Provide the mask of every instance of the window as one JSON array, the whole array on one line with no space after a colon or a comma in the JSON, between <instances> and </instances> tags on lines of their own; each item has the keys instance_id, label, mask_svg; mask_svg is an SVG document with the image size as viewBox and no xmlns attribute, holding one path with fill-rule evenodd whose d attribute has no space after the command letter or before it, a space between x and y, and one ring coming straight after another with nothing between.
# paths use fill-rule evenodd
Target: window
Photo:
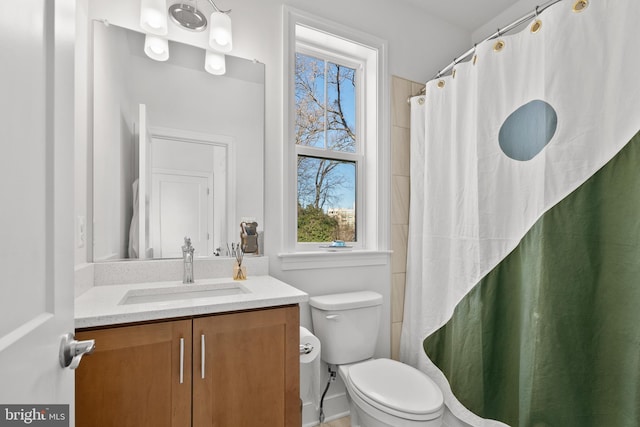
<instances>
[{"instance_id":1,"label":"window","mask_svg":"<svg viewBox=\"0 0 640 427\"><path fill-rule=\"evenodd\" d=\"M323 247L335 240L341 240L354 249L375 250L388 248L389 190L389 152L386 119L386 78L384 80L386 43L376 38L285 7L285 127L284 188L285 212L283 238L285 249L283 256L299 252L321 253Z\"/></svg>"},{"instance_id":2,"label":"window","mask_svg":"<svg viewBox=\"0 0 640 427\"><path fill-rule=\"evenodd\" d=\"M360 64L347 65L325 55L307 54L303 46L298 46L295 58L295 132L297 175L297 242L329 242L339 240L352 243L358 242L356 208L358 172L362 167L363 159L359 142L358 119L357 114L360 109L357 93L360 77Z\"/></svg>"}]
</instances>

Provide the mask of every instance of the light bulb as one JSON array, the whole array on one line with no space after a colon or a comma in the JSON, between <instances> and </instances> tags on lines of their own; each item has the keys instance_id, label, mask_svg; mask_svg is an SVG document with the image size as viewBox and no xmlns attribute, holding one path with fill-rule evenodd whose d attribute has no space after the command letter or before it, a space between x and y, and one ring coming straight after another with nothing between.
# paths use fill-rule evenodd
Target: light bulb
<instances>
[{"instance_id":1,"label":"light bulb","mask_svg":"<svg viewBox=\"0 0 640 427\"><path fill-rule=\"evenodd\" d=\"M224 75L226 71L226 64L225 55L214 51L207 50L205 58L205 70L211 74L216 75Z\"/></svg>"},{"instance_id":2,"label":"light bulb","mask_svg":"<svg viewBox=\"0 0 640 427\"><path fill-rule=\"evenodd\" d=\"M152 59L159 61L166 61L169 57L168 41L162 38L148 34L145 37L144 53Z\"/></svg>"},{"instance_id":3,"label":"light bulb","mask_svg":"<svg viewBox=\"0 0 640 427\"><path fill-rule=\"evenodd\" d=\"M157 35L166 35L168 31L167 14L166 5L164 0L141 0L140 25L145 32Z\"/></svg>"}]
</instances>

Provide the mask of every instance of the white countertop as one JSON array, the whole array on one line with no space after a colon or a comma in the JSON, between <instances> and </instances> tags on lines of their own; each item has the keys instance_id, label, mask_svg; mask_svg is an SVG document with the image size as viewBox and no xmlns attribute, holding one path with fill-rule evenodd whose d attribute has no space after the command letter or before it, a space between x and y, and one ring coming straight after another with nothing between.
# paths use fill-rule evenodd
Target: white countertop
<instances>
[{"instance_id":1,"label":"white countertop","mask_svg":"<svg viewBox=\"0 0 640 427\"><path fill-rule=\"evenodd\" d=\"M235 282L227 278L197 280L193 285L184 285L180 281L154 282L120 285L94 286L75 299L75 328L84 328L188 316L204 315L208 314L295 304L308 301L307 294L271 276L250 276L245 280ZM165 288L169 289L178 287L182 290L197 290L199 286L215 287L216 283L223 286L232 282L239 285L244 289L244 293L211 297L127 304L120 304L130 290L138 290L142 293L150 289Z\"/></svg>"}]
</instances>

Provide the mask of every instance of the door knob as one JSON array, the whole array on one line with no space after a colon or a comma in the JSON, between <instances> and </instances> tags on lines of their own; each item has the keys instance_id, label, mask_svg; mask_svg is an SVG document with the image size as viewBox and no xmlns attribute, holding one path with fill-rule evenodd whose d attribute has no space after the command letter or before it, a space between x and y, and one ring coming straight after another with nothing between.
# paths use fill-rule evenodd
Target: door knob
<instances>
[{"instance_id":1,"label":"door knob","mask_svg":"<svg viewBox=\"0 0 640 427\"><path fill-rule=\"evenodd\" d=\"M95 349L95 340L77 341L72 333L68 333L62 337L59 355L60 364L64 368L77 369L83 355L92 353Z\"/></svg>"}]
</instances>

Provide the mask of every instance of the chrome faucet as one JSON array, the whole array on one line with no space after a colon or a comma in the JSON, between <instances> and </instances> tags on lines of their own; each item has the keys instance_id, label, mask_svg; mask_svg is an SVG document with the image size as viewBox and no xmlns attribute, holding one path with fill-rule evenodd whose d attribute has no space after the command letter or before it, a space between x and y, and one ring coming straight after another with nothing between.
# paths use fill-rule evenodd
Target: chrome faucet
<instances>
[{"instance_id":1,"label":"chrome faucet","mask_svg":"<svg viewBox=\"0 0 640 427\"><path fill-rule=\"evenodd\" d=\"M184 269L183 278L183 284L194 283L193 264L193 256L195 249L191 245L191 239L188 237L184 237L184 245L182 246L183 260Z\"/></svg>"}]
</instances>

